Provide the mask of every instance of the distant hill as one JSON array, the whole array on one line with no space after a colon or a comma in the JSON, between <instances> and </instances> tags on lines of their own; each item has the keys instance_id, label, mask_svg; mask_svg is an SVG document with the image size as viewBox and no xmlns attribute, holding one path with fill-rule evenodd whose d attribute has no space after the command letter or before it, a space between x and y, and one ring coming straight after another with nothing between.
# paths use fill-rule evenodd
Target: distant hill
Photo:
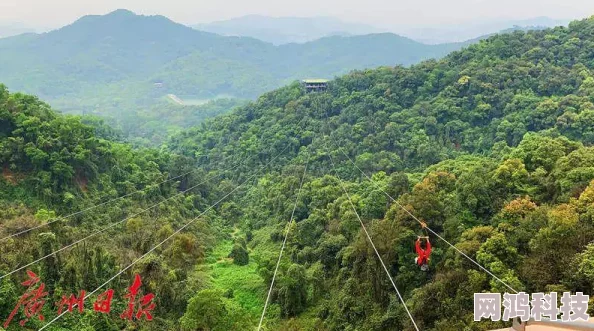
<instances>
[{"instance_id":1,"label":"distant hill","mask_svg":"<svg viewBox=\"0 0 594 331\"><path fill-rule=\"evenodd\" d=\"M507 34L515 32L525 32L543 30L547 29L550 27L540 26L514 26L494 33L485 34L478 37L467 40L463 43L467 45L469 45L499 34Z\"/></svg>"},{"instance_id":2,"label":"distant hill","mask_svg":"<svg viewBox=\"0 0 594 331\"><path fill-rule=\"evenodd\" d=\"M0 78L12 91L22 91L38 95L54 104L59 109L70 111L102 109L116 109L119 113L131 106L151 105L153 101L171 93L189 99L207 99L221 95L245 98L253 98L266 91L276 88L293 80L310 76L330 78L353 70L383 66L410 65L431 57L441 57L464 44L425 45L404 37L387 33L347 37L333 36L302 44L290 44L278 46L248 37L228 37L196 30L174 22L163 16L141 16L126 10L118 10L107 15L83 17L72 24L48 33L23 35L0 40Z\"/></svg>"},{"instance_id":3,"label":"distant hill","mask_svg":"<svg viewBox=\"0 0 594 331\"><path fill-rule=\"evenodd\" d=\"M0 23L0 38L4 38L13 36L25 33L29 33L36 32L36 30L19 23Z\"/></svg>"},{"instance_id":4,"label":"distant hill","mask_svg":"<svg viewBox=\"0 0 594 331\"><path fill-rule=\"evenodd\" d=\"M242 36L251 37L278 45L289 43L303 43L325 37L338 35L341 36L358 35L383 32L369 25L345 22L335 18L329 17L273 17L257 15L249 15L226 20L194 25L193 27L199 30L215 33L227 36Z\"/></svg>"},{"instance_id":5,"label":"distant hill","mask_svg":"<svg viewBox=\"0 0 594 331\"><path fill-rule=\"evenodd\" d=\"M525 29L535 27L540 29L569 24L569 20L559 19L555 19L548 17L537 17L533 18L520 20L483 20L476 22L469 22L461 24L449 25L420 26L404 27L394 28L401 34L423 43L434 44L465 41L471 39L475 39L479 36L489 36L498 33L506 32L507 29L518 28Z\"/></svg>"}]
</instances>

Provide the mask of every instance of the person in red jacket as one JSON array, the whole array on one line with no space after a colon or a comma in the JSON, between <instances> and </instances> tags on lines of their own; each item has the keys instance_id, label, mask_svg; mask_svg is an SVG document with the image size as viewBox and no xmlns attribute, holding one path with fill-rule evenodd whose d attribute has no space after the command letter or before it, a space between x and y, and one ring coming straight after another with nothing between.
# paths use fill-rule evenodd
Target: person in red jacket
<instances>
[{"instance_id":1,"label":"person in red jacket","mask_svg":"<svg viewBox=\"0 0 594 331\"><path fill-rule=\"evenodd\" d=\"M418 238L415 244L415 248L417 255L415 259L415 263L419 266L420 266L421 270L424 271L428 270L428 263L431 252L431 244L428 237L418 237ZM426 244L424 250L421 246L421 238L425 238Z\"/></svg>"}]
</instances>

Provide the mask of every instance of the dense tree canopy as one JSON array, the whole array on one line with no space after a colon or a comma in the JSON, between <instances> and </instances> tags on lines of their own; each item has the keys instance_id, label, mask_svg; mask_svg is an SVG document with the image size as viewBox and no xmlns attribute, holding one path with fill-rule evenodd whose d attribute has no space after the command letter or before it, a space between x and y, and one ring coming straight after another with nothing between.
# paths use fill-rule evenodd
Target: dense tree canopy
<instances>
[{"instance_id":1,"label":"dense tree canopy","mask_svg":"<svg viewBox=\"0 0 594 331\"><path fill-rule=\"evenodd\" d=\"M133 260L144 254L153 246L212 203L205 192L221 195L218 188L203 180L206 174L186 160L166 152L146 149L136 150L129 146L101 138L112 135L112 131L99 121L91 126L83 123L79 117L57 115L46 104L31 96L20 94L9 94L6 88L0 84L0 164L2 171L0 179L0 274L5 274L40 257L49 256L29 268L42 278L50 292L50 304L45 304L43 312L47 317L55 315L53 303L64 294L77 293L79 289L92 290ZM145 291L154 293L159 299L156 323L148 325L156 330L165 328L182 315L175 312L183 311L190 297L186 282L195 265L204 260L206 251L221 234L218 228L222 221L214 213L208 220L202 219L192 224L188 232L179 235L124 274L140 273L144 277ZM0 281L1 305L0 315L3 321L11 312L23 290L21 282L26 273L22 271ZM95 324L100 328L121 329L126 323L118 319L105 320L96 315L84 323L85 327ZM55 255L50 253L91 234L89 239ZM67 318L63 327L77 329L78 320ZM123 281L110 285L122 294L128 284ZM121 223L98 235L94 231L117 222ZM18 236L5 237L38 226L42 227ZM34 320L31 327L39 327L44 323Z\"/></svg>"},{"instance_id":2,"label":"dense tree canopy","mask_svg":"<svg viewBox=\"0 0 594 331\"><path fill-rule=\"evenodd\" d=\"M5 272L68 243L111 221L118 220L193 186L212 175L218 176L152 211L130 218L120 230L43 261L33 269L43 277L54 296L82 287L90 289L173 233L175 229L243 182L243 187L183 232L130 269L143 275L147 289L158 296L157 321L137 323L139 329L250 330L257 326L285 234L287 239L264 321L266 330L414 330L360 224L359 215L421 330L485 330L502 327L504 323L473 322L473 293L486 291L505 292L506 288L436 237L429 272L422 272L414 262L413 240L423 231L415 220L398 206L403 206L462 251L516 289L529 292L580 291L594 295L593 247L594 228L594 77L594 18L571 23L568 27L495 36L440 60L427 61L409 68L400 67L358 71L332 81L327 92L306 94L297 83L263 95L256 101L172 137L161 150L137 149L108 140L115 134L98 121L57 115L36 98L0 90L0 160L2 164L0 233L9 234L141 188L142 193L1 244L0 271ZM60 323L63 328L121 329L127 326L122 320L71 314ZM0 293L11 299L0 303L0 314L6 317L21 291L18 275L0 282ZM196 171L166 184L155 184L192 170ZM306 162L307 166L302 191L298 193ZM397 199L394 204L377 187ZM124 279L115 286L126 287Z\"/></svg>"},{"instance_id":3,"label":"dense tree canopy","mask_svg":"<svg viewBox=\"0 0 594 331\"><path fill-rule=\"evenodd\" d=\"M591 241L590 204L583 202L594 184L592 137L594 97L590 88L594 66L591 55L594 19L572 22L568 27L495 36L438 61L428 61L415 66L358 71L332 81L328 93L305 94L297 83L261 96L256 102L174 137L168 145L177 153L189 156L208 154L210 160L196 160L206 167L219 169L248 158L240 167L242 175L263 161L274 160L267 175L254 186L239 205L243 212L239 226L254 236L250 246L265 281L270 279L275 259L270 243L280 244L300 172L306 159L310 160L309 172L299 204L280 275L292 275L292 282L299 283L298 266L305 267L307 298L287 306L282 292L296 290L279 283L272 298L279 308L278 319L271 315L269 323L273 329L297 325L304 329L412 329L405 314L363 233L329 161L331 155L357 209L414 314L423 330L489 329L502 325L472 322L472 293L507 290L441 241L436 243L430 273L422 273L414 266L412 241L420 231L418 224L376 189L378 185L430 226L514 288L531 292L557 290L587 291L587 244ZM369 183L356 167L373 178L375 184ZM284 156L273 160L273 156L282 151ZM296 320L282 319L296 315Z\"/></svg>"}]
</instances>

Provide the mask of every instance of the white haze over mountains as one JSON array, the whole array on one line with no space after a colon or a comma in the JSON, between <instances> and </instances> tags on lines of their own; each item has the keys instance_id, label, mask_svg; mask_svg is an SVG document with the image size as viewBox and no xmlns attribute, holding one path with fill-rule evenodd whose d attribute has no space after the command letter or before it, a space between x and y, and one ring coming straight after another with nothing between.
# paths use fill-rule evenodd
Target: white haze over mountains
<instances>
[{"instance_id":1,"label":"white haze over mountains","mask_svg":"<svg viewBox=\"0 0 594 331\"><path fill-rule=\"evenodd\" d=\"M254 14L272 17L335 17L346 22L357 22L380 27L384 29L400 26L461 25L466 26L472 23L498 19L505 20L521 20L534 17L547 17L573 19L594 14L594 1L590 0L425 0L421 1L399 0L368 0L364 1L348 0L302 0L298 1L278 0L229 0L207 1L172 0L0 0L0 22L21 22L33 27L42 26L59 27L67 24L87 14L101 15L109 13L117 9L124 8L143 15L163 15L175 21L188 25L218 21Z\"/></svg>"},{"instance_id":2,"label":"white haze over mountains","mask_svg":"<svg viewBox=\"0 0 594 331\"><path fill-rule=\"evenodd\" d=\"M572 20L568 19L555 19L548 17L538 17L534 18L521 20L486 20L453 25L445 24L435 25L407 26L393 27L394 32L421 42L433 44L464 41L481 36L499 32L505 30L516 27L524 27L545 28L566 25Z\"/></svg>"},{"instance_id":3,"label":"white haze over mountains","mask_svg":"<svg viewBox=\"0 0 594 331\"><path fill-rule=\"evenodd\" d=\"M541 28L567 24L570 20L582 17L569 16L565 19L557 19L544 16L525 19L498 19L485 17L473 16L456 21L455 17L448 17L444 14L442 19L427 20L429 13L411 12L411 16L420 16L418 21L405 20L401 18L402 10L394 11L395 20L390 21L374 20L370 17L355 18L362 24L352 21L344 15L328 16L279 16L251 14L223 20L215 20L214 14L212 20L197 19L193 22L211 22L197 24L177 19L175 15L169 16L166 12L160 13L176 21L180 21L196 29L228 36L244 36L251 37L275 44L303 43L324 37L340 35L345 36L387 32L398 34L428 44L435 44L465 41L516 27L530 27ZM10 5L11 0L1 0L0 5L0 38L31 32L43 32L48 31L42 20L24 21L18 14L18 10L23 8L17 3ZM14 15L8 11L1 13L4 7L13 11ZM584 11L583 18L589 16L588 12ZM68 23L52 26L58 28ZM27 2L34 2L37 0L21 0ZM147 12L151 10L145 9L137 12ZM99 11L91 14L101 14ZM100 7L98 2L93 4ZM196 17L203 17L202 13Z\"/></svg>"},{"instance_id":4,"label":"white haze over mountains","mask_svg":"<svg viewBox=\"0 0 594 331\"><path fill-rule=\"evenodd\" d=\"M48 31L42 27L58 28L68 24L85 15L103 15L124 8L143 15L162 15L185 25L207 24L203 29L217 29L220 33L249 35L275 43L302 42L328 35L345 34L365 34L371 32L391 32L429 43L460 41L518 26L549 26L589 16L594 14L594 1L590 0L427 0L421 1L399 0L368 0L364 1L344 0L304 0L298 1L276 0L220 0L216 1L160 0L0 0L0 26L4 27L0 35L9 35L34 30ZM247 20L249 27L240 31L233 30L233 25ZM14 22L21 22L26 26L25 30L12 28ZM231 20L231 27L221 27L220 21ZM295 23L295 17L308 18L304 23ZM268 21L275 21L271 28L267 28ZM322 26L312 23L311 19L321 22Z\"/></svg>"},{"instance_id":5,"label":"white haze over mountains","mask_svg":"<svg viewBox=\"0 0 594 331\"><path fill-rule=\"evenodd\" d=\"M32 28L24 24L20 23L4 23L0 22L0 38L8 37L25 33L38 32L40 32L40 29L38 29Z\"/></svg>"},{"instance_id":6,"label":"white haze over mountains","mask_svg":"<svg viewBox=\"0 0 594 331\"><path fill-rule=\"evenodd\" d=\"M490 20L472 21L464 24L416 25L398 25L382 28L366 24L346 22L332 17L272 17L257 15L250 15L237 18L192 26L196 29L228 36L240 36L251 37L276 44L297 43L302 43L329 36L338 35L360 35L383 32L392 32L428 44L434 44L464 41L510 29L531 27L536 28L544 28L568 24L569 19L554 19L547 17L540 17L522 20Z\"/></svg>"},{"instance_id":7,"label":"white haze over mountains","mask_svg":"<svg viewBox=\"0 0 594 331\"><path fill-rule=\"evenodd\" d=\"M199 24L192 26L196 29L228 36L246 36L251 37L272 43L277 45L295 42L296 43L303 43L324 37L335 35L358 35L383 32L387 31L365 24L345 22L339 19L331 17L273 17L258 15L248 15L233 19L203 24Z\"/></svg>"}]
</instances>

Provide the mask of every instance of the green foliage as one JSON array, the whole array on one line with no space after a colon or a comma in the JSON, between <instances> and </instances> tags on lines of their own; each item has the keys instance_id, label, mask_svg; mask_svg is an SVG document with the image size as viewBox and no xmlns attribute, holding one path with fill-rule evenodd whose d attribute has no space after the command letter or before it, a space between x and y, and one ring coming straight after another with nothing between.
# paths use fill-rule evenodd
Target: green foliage
<instances>
[{"instance_id":1,"label":"green foliage","mask_svg":"<svg viewBox=\"0 0 594 331\"><path fill-rule=\"evenodd\" d=\"M225 330L224 325L224 318L227 313L224 302L221 298L222 294L218 291L214 290L204 290L199 292L193 297L190 300L186 311L181 319L181 325L184 330Z\"/></svg>"},{"instance_id":2,"label":"green foliage","mask_svg":"<svg viewBox=\"0 0 594 331\"><path fill-rule=\"evenodd\" d=\"M46 232L0 243L3 253L0 270L9 270L115 219L120 219L212 175L219 175L217 183L202 185L151 212L131 218L120 231L101 236L101 240L46 261L34 269L49 279L57 294L77 286L92 287L132 258L142 255L197 213L235 189L237 184L246 182L203 217L133 267L146 278L146 289L159 297L157 329L226 330L253 329L258 321L277 263L282 240L288 235L265 319L266 329L380 330L413 328L359 222L363 223L418 325L424 330L483 330L508 326L500 322L473 323L473 293L508 290L466 258L430 234L434 248L427 273L414 264L414 239L424 232L403 206L460 250L517 290L544 292L555 290L580 291L593 295L591 243L594 239L594 157L591 132L594 18L560 28L495 36L438 61L427 61L409 68L397 67L355 72L332 81L327 92L305 94L297 83L263 95L256 101L172 137L161 151L133 148L97 137L101 125L84 125L79 118L58 116L37 99L0 89L0 159L2 163L0 233L11 233L43 222L54 211L56 216L146 187L141 194L49 228ZM16 277L0 284L0 292L15 296L20 288ZM200 170L168 185L153 185L165 178L182 174L198 166ZM124 329L120 321L110 319L104 329ZM309 164L301 192L297 195L306 160ZM245 181L268 162L254 181ZM390 194L396 202L382 194L378 187ZM63 323L73 329L73 319Z\"/></svg>"},{"instance_id":3,"label":"green foliage","mask_svg":"<svg viewBox=\"0 0 594 331\"><path fill-rule=\"evenodd\" d=\"M98 135L106 136L113 140L118 139L124 139L136 146L156 146L167 140L169 136L182 130L202 124L205 120L227 112L238 106L246 104L242 99L213 99L197 105L179 105L157 100L148 105L124 104L117 108L104 107L86 112L82 118L83 122L88 123L94 126ZM107 129L103 121L105 121L117 129ZM99 117L104 118L99 122L91 120ZM122 113L121 108L126 108L126 112ZM76 113L79 109L68 111Z\"/></svg>"},{"instance_id":4,"label":"green foliage","mask_svg":"<svg viewBox=\"0 0 594 331\"><path fill-rule=\"evenodd\" d=\"M560 28L495 36L438 61L428 61L409 68L384 68L355 72L332 81L327 93L305 94L296 83L265 95L244 107L173 137L167 145L175 152L191 157L195 154L217 155L219 159L201 163L212 170L247 159L232 175L240 176L262 165L286 147L282 156L272 161L265 174L229 209L233 225L253 233L249 256L258 263L258 274L270 285L280 246L295 196L295 180L299 178L297 169L309 160L308 171L273 291L271 311L266 317L268 327L275 328L312 325L331 330L360 329L413 329L369 243L327 157L331 154L339 175L382 257L419 325L426 330L481 330L505 327L504 323L472 322L472 293L509 290L435 237L430 272L422 272L414 264L414 238L422 232L415 220L379 192L378 187L388 192L401 204L468 255L517 290L544 292L556 289L591 292L586 244L592 240L592 197L594 150L590 147L591 73L594 68L590 52L594 20L588 19ZM374 180L371 184L350 161Z\"/></svg>"},{"instance_id":5,"label":"green foliage","mask_svg":"<svg viewBox=\"0 0 594 331\"><path fill-rule=\"evenodd\" d=\"M88 293L102 284L133 259L138 258L208 206L209 202L201 192L211 192L210 184L201 185L184 196L174 197L181 185L195 186L203 175L198 170L167 183L157 184L187 171L183 160L166 152L147 149L136 149L104 138L114 138L110 129L99 121L87 126L79 117L59 115L35 97L10 93L0 84L0 210L0 238L48 223L52 224L0 242L0 249L3 253L0 265L3 274L41 257L46 258L28 267L44 280L49 296L43 312L47 316L53 315L54 301L83 289ZM183 294L188 275L194 266L202 262L207 250L213 246L213 238L220 220L216 218L211 224L199 219L189 226L187 233L181 233L146 258L138 262L131 271L143 275L143 291L155 293L157 300L154 329L165 329L180 318L190 297ZM0 285L3 300L0 306L0 316L7 317L23 290L24 270L4 279ZM94 324L105 330L124 329L126 324L115 318L86 314L82 324L74 322L74 317L64 319L63 328L92 330ZM102 235L92 235L88 239L56 254L51 253L110 225L114 225ZM110 285L119 293L124 293L128 284L124 280ZM190 285L199 287L198 275L192 274ZM42 326L36 322L26 327L38 328ZM129 217L124 225L116 222Z\"/></svg>"},{"instance_id":6,"label":"green foliage","mask_svg":"<svg viewBox=\"0 0 594 331\"><path fill-rule=\"evenodd\" d=\"M290 265L286 271L279 276L277 285L275 289L275 297L281 308L281 317L291 317L296 315L303 311L307 304L307 293L306 272L304 267L300 265Z\"/></svg>"},{"instance_id":7,"label":"green foliage","mask_svg":"<svg viewBox=\"0 0 594 331\"><path fill-rule=\"evenodd\" d=\"M249 257L247 249L243 246L239 244L235 243L233 247L230 254L229 253L229 257L233 259L233 263L234 263L240 266L247 265L249 262Z\"/></svg>"}]
</instances>

